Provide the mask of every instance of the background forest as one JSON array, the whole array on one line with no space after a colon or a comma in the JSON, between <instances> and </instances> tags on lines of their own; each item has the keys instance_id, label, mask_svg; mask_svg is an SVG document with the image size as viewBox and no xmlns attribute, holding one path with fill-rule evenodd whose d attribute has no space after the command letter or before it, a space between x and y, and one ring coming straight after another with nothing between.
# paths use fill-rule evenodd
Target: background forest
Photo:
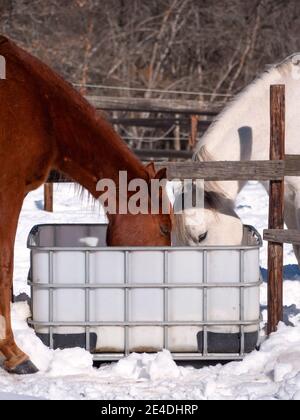
<instances>
[{"instance_id":1,"label":"background forest","mask_svg":"<svg viewBox=\"0 0 300 420\"><path fill-rule=\"evenodd\" d=\"M166 97L166 94L151 92L151 89L174 90L200 92L199 98L207 102L226 101L230 95L237 92L248 83L269 64L280 61L290 54L300 50L300 0L294 0L45 0L0 0L0 32L9 36L53 67L70 82L81 84L96 84L147 89L143 91L129 94L148 97ZM103 89L100 94L107 94Z\"/></svg>"}]
</instances>

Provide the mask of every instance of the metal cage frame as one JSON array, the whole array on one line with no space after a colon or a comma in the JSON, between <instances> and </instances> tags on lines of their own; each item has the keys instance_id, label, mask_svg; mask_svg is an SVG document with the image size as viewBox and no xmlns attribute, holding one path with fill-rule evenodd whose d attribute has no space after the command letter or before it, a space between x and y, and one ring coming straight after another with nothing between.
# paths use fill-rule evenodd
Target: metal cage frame
<instances>
[{"instance_id":1,"label":"metal cage frame","mask_svg":"<svg viewBox=\"0 0 300 420\"><path fill-rule=\"evenodd\" d=\"M54 327L83 327L85 331L85 347L87 351L91 351L90 340L90 330L95 327L124 327L124 352L118 353L94 353L93 357L95 361L110 361L117 360L130 354L129 345L129 329L133 327L160 327L164 328L163 341L163 348L168 349L168 327L193 326L203 328L203 346L202 351L189 353L172 353L174 360L239 360L245 357L245 328L252 325L259 334L261 318L248 322L245 317L245 290L259 287L262 283L261 276L257 282L246 283L244 277L244 256L246 250L261 248L262 242L257 230L251 231L257 242L257 245L247 246L233 246L196 248L203 254L203 283L169 283L168 254L174 251L185 251L191 249L187 247L179 247L163 248L159 247L137 248L117 248L103 247L99 248L67 247L42 247L33 245L28 239L28 246L31 250L31 268L32 266L32 250L47 252L49 260L49 283L34 283L29 274L28 283L31 288L31 297L35 289L49 289L49 322L39 322L29 318L28 323L34 328L48 328L50 340L50 348L54 348ZM118 289L124 290L124 321L116 322L90 322L90 291L96 289ZM92 252L122 252L124 255L125 279L124 283L116 284L92 284L89 277L90 257ZM139 251L143 252L152 250L159 251L164 254L164 276L162 283L149 283L137 284L129 283L130 253L134 251ZM163 289L163 321L143 322L129 320L130 289ZM203 321L169 321L169 290L174 289L187 289L202 289L202 295ZM207 283L207 255L211 250L239 250L239 283ZM85 291L85 322L64 322L54 321L54 301L53 297L54 291L65 289L80 289ZM56 252L67 252L70 251L79 251L85 253L85 283L79 284L55 284L53 265L53 257ZM221 288L235 288L239 290L239 321L208 321L208 290L219 289ZM240 353L208 353L208 333L209 327L224 327L226 326L239 327Z\"/></svg>"}]
</instances>

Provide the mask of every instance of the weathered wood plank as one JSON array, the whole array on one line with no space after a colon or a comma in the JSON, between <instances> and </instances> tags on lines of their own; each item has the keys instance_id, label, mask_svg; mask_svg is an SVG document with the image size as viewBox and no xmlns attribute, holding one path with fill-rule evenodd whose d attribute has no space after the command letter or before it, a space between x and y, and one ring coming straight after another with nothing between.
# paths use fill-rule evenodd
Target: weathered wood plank
<instances>
[{"instance_id":1,"label":"weathered wood plank","mask_svg":"<svg viewBox=\"0 0 300 420\"><path fill-rule=\"evenodd\" d=\"M264 230L263 234L264 240L271 242L280 243L296 244L300 244L300 232L299 230L295 230L289 229L290 230L274 229L266 229L268 230Z\"/></svg>"},{"instance_id":2,"label":"weathered wood plank","mask_svg":"<svg viewBox=\"0 0 300 420\"><path fill-rule=\"evenodd\" d=\"M208 181L227 180L259 180L264 181L272 179L275 180L281 180L284 175L284 161L242 161L220 161L218 162L162 162L156 163L156 167L159 168L166 167L168 170L168 178L171 179L177 178L184 179L188 179L192 178L196 179L204 179Z\"/></svg>"},{"instance_id":3,"label":"weathered wood plank","mask_svg":"<svg viewBox=\"0 0 300 420\"><path fill-rule=\"evenodd\" d=\"M272 179L273 180L282 180L284 173L284 161L245 161L241 162L237 161L203 162L196 162L187 161L183 162L155 162L156 169L167 168L168 172L168 179L172 180L176 178L181 179L204 179L208 181L225 180L259 180L264 181ZM66 182L66 179L62 179L56 172L52 172L49 178L48 182ZM137 153L142 156L146 154L152 155L156 152L163 155L163 151L149 151L141 150ZM192 154L189 152L173 150L174 156L179 153L180 157L184 157L181 153L187 153Z\"/></svg>"},{"instance_id":4,"label":"weathered wood plank","mask_svg":"<svg viewBox=\"0 0 300 420\"><path fill-rule=\"evenodd\" d=\"M122 118L116 117L107 119L114 125L122 125L128 127L141 127L160 128L167 129L173 126L173 125L180 124L180 127L185 128L185 129L190 128L190 118L178 118L180 119L172 118ZM199 120L198 123L198 129L206 129L212 124L212 120Z\"/></svg>"},{"instance_id":5,"label":"weathered wood plank","mask_svg":"<svg viewBox=\"0 0 300 420\"><path fill-rule=\"evenodd\" d=\"M221 110L221 106L217 106L212 110L211 104L209 107L205 104L197 101L189 100L158 99L130 98L114 97L86 96L87 100L95 107L102 110L128 111L145 112L156 112L176 114L193 114L210 116L214 116Z\"/></svg>"},{"instance_id":6,"label":"weathered wood plank","mask_svg":"<svg viewBox=\"0 0 300 420\"><path fill-rule=\"evenodd\" d=\"M193 162L189 161L185 162L156 162L157 168L168 167L168 175L170 179L177 177L183 179L189 177L199 178L214 181L223 179L226 180L279 180L285 175L294 176L300 176L300 171L297 166L300 165L300 156L296 155L291 158L287 155L287 161L288 169L286 169L286 164L282 161L260 161L240 162L236 161L232 162ZM138 156L148 158L150 157L157 158L167 157L188 159L192 157L192 153L188 151L173 151L161 149L155 150L140 150L134 151ZM52 173L48 182L66 182L56 174Z\"/></svg>"},{"instance_id":7,"label":"weathered wood plank","mask_svg":"<svg viewBox=\"0 0 300 420\"><path fill-rule=\"evenodd\" d=\"M279 323L283 318L283 243L269 242L268 247L268 335L276 331ZM270 150L270 160L280 160L284 159L285 151L285 85L273 85L270 89L270 107L271 113L270 117L271 127ZM273 180L270 182L269 203L269 229L284 229L284 180Z\"/></svg>"},{"instance_id":8,"label":"weathered wood plank","mask_svg":"<svg viewBox=\"0 0 300 420\"><path fill-rule=\"evenodd\" d=\"M152 158L179 159L191 159L193 156L193 152L186 150L175 150L155 149L151 150L139 149L135 149L134 152L141 160L146 159Z\"/></svg>"}]
</instances>

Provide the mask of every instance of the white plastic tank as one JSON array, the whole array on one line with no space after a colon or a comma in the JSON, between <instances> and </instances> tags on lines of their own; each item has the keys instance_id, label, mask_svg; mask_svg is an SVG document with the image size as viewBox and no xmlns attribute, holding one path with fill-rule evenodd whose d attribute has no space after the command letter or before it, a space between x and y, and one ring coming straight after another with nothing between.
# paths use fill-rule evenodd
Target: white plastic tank
<instances>
[{"instance_id":1,"label":"white plastic tank","mask_svg":"<svg viewBox=\"0 0 300 420\"><path fill-rule=\"evenodd\" d=\"M28 239L28 246L31 250L30 283L32 287L32 322L37 333L46 344L51 344L55 347L85 346L87 334L91 350L96 353L152 352L166 348L175 353L196 353L242 353L252 351L257 344L260 318L259 289L260 284L259 251L261 240L252 228L246 227L244 243L241 247L165 248L106 248L106 225L40 225L33 228ZM100 285L106 288L96 288Z\"/></svg>"}]
</instances>

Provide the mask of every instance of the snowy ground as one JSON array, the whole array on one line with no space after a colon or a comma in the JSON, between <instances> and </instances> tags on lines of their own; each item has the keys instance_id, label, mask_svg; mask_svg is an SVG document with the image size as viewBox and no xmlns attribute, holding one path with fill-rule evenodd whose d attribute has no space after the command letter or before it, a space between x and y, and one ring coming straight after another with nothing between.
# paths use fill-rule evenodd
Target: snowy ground
<instances>
[{"instance_id":1,"label":"snowy ground","mask_svg":"<svg viewBox=\"0 0 300 420\"><path fill-rule=\"evenodd\" d=\"M29 306L23 302L14 304L12 316L14 330L17 342L29 355L40 370L39 374L22 378L9 375L0 368L0 399L14 398L18 395L46 399L233 399L300 399L300 276L291 247L287 246L285 250L285 319L294 327L282 325L277 333L263 343L261 350L250 354L244 361L198 369L191 367L177 367L167 350L156 355L133 355L114 364L103 366L99 369L93 368L90 354L80 349L51 351L44 346L27 325L25 320L29 315ZM39 223L71 223L100 222L99 211L89 207L75 196L73 186L67 185L58 185L55 192L55 212L49 215L41 210L43 193L41 188L28 196L23 208L16 240L14 289L15 295L30 292L26 283L29 264L29 253L26 247L27 236L32 226ZM253 225L261 232L267 225L267 216L268 200L264 191L257 183L251 183L240 194L237 204L238 211L244 222ZM261 301L264 318L266 318L266 298L267 290L265 282L261 290ZM261 266L265 276L266 260L266 245L261 253Z\"/></svg>"}]
</instances>

